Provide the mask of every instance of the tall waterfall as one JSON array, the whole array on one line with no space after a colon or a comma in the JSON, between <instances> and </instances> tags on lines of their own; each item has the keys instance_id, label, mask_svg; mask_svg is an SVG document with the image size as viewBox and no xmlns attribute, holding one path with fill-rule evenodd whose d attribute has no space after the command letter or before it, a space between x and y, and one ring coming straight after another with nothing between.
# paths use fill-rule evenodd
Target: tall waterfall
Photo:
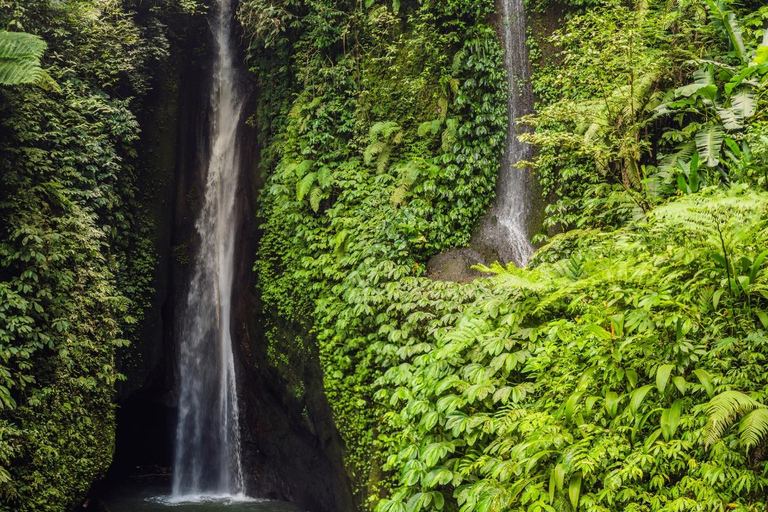
<instances>
[{"instance_id":1,"label":"tall waterfall","mask_svg":"<svg viewBox=\"0 0 768 512\"><path fill-rule=\"evenodd\" d=\"M179 415L177 427L173 491L173 498L197 495L230 496L242 495L244 491L242 471L235 370L230 325L237 212L235 197L239 175L237 135L243 108L243 95L239 87L238 69L234 66L233 29L233 0L218 0L217 11L211 21L215 51L211 92L209 126L210 144L203 206L195 226L200 239L200 244L186 302L178 319L180 336L179 359Z\"/></svg>"},{"instance_id":2,"label":"tall waterfall","mask_svg":"<svg viewBox=\"0 0 768 512\"><path fill-rule=\"evenodd\" d=\"M504 158L497 186L497 198L489 216L485 220L481 228L481 237L496 249L502 262L514 262L519 265L526 264L534 249L531 243L528 231L533 208L530 198L533 188L531 180L526 170L515 167L519 161L527 159L531 156L532 148L527 144L520 142L516 136L521 132L516 126L516 120L532 111L533 102L528 61L528 49L526 43L526 30L524 0L499 0L502 10L502 37L505 53L505 67L508 73L508 133Z\"/></svg>"}]
</instances>

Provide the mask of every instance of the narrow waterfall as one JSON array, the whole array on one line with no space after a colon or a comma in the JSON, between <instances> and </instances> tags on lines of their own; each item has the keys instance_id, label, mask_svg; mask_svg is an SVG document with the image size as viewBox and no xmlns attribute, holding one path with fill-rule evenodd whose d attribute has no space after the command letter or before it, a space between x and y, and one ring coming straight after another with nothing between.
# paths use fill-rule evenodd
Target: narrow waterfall
<instances>
[{"instance_id":1,"label":"narrow waterfall","mask_svg":"<svg viewBox=\"0 0 768 512\"><path fill-rule=\"evenodd\" d=\"M526 264L534 249L530 241L529 228L533 207L530 195L533 189L531 179L526 170L517 168L516 163L531 157L532 147L519 141L517 137L521 130L516 126L516 119L532 112L533 96L531 88L526 39L526 26L524 0L499 0L502 13L502 37L505 53L505 65L508 75L508 134L504 157L497 185L497 198L490 214L481 227L481 237L495 247L502 262L513 262L520 266Z\"/></svg>"},{"instance_id":2,"label":"narrow waterfall","mask_svg":"<svg viewBox=\"0 0 768 512\"><path fill-rule=\"evenodd\" d=\"M176 447L172 497L177 498L197 495L235 496L244 494L235 371L230 325L237 212L235 196L240 174L237 147L237 134L243 107L243 95L240 89L238 71L234 64L233 31L233 0L218 0L217 10L211 21L215 54L210 101L209 134L210 144L203 206L195 225L200 241L186 302L178 319L180 337L179 358L179 415L176 434Z\"/></svg>"}]
</instances>

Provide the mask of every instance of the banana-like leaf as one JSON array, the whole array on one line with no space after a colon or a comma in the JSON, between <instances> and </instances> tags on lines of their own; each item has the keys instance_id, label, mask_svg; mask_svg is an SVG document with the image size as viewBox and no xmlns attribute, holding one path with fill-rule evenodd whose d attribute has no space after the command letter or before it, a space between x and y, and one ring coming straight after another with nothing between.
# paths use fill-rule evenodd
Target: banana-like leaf
<instances>
[{"instance_id":1,"label":"banana-like leaf","mask_svg":"<svg viewBox=\"0 0 768 512\"><path fill-rule=\"evenodd\" d=\"M725 3L712 0L705 0L710 9L710 15L716 27L723 31L727 36L732 47L741 61L746 63L746 52L741 33L741 29L734 13L730 11Z\"/></svg>"},{"instance_id":2,"label":"banana-like leaf","mask_svg":"<svg viewBox=\"0 0 768 512\"><path fill-rule=\"evenodd\" d=\"M742 117L738 115L737 111L732 108L722 108L718 107L717 110L719 116L723 124L723 127L727 130L741 130L744 126L741 121Z\"/></svg>"},{"instance_id":3,"label":"banana-like leaf","mask_svg":"<svg viewBox=\"0 0 768 512\"><path fill-rule=\"evenodd\" d=\"M718 165L720 161L720 152L724 139L724 130L722 126L718 125L711 125L699 131L696 135L696 144L699 152L699 156L704 160L709 167L714 167Z\"/></svg>"},{"instance_id":4,"label":"banana-like leaf","mask_svg":"<svg viewBox=\"0 0 768 512\"><path fill-rule=\"evenodd\" d=\"M750 86L740 86L732 96L731 101L731 109L738 118L742 120L750 118L755 115L757 104L757 98L754 89Z\"/></svg>"}]
</instances>

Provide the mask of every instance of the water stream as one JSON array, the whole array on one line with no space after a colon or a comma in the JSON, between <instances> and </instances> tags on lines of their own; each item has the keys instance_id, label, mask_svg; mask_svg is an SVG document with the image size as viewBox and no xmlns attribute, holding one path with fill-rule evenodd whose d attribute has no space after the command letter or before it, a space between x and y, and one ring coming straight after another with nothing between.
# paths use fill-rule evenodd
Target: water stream
<instances>
[{"instance_id":1,"label":"water stream","mask_svg":"<svg viewBox=\"0 0 768 512\"><path fill-rule=\"evenodd\" d=\"M516 167L517 163L532 157L532 147L518 140L517 136L521 130L515 125L518 118L532 112L533 102L528 61L528 49L526 43L526 25L524 4L523 0L500 0L502 20L502 40L505 52L504 63L508 73L508 124L506 148L497 186L497 197L490 213L481 226L481 238L495 248L502 262L511 262L525 266L534 249L530 241L529 228L534 206L531 200L532 180L527 171Z\"/></svg>"},{"instance_id":2,"label":"water stream","mask_svg":"<svg viewBox=\"0 0 768 512\"><path fill-rule=\"evenodd\" d=\"M235 371L230 325L237 217L235 198L239 177L237 138L243 107L243 97L233 44L233 0L218 0L211 22L214 51L213 80L210 99L209 136L210 144L203 206L195 225L200 241L186 302L177 320L180 335L179 358L179 416L177 424L172 499L178 501L205 501L212 497L228 500L244 495Z\"/></svg>"}]
</instances>

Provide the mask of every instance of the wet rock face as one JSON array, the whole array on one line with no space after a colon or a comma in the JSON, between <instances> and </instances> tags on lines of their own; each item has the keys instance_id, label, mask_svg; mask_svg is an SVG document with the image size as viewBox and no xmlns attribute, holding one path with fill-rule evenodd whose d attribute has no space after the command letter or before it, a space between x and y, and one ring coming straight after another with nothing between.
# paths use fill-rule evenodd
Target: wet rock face
<instances>
[{"instance_id":1,"label":"wet rock face","mask_svg":"<svg viewBox=\"0 0 768 512\"><path fill-rule=\"evenodd\" d=\"M484 256L481 252L482 248L473 248L471 247L454 249L441 253L432 257L427 264L427 277L436 281L447 281L461 283L467 283L481 277L485 277L492 274L483 273L471 267L480 264L487 265L489 261L495 261L496 258L491 254Z\"/></svg>"},{"instance_id":2,"label":"wet rock face","mask_svg":"<svg viewBox=\"0 0 768 512\"><path fill-rule=\"evenodd\" d=\"M236 342L236 355L239 390L242 454L246 487L249 494L292 502L308 512L353 512L359 509L352 496L351 487L343 462L343 444L337 431L325 393L316 342L309 333L308 326L282 322L263 306L258 296L254 273L252 267L259 241L254 193L264 183L264 177L251 171L245 176L238 202L245 211L241 218L245 219L238 231L237 261L233 298L233 338ZM248 154L243 155L244 163L258 158L258 149L251 143L257 139L253 133L245 135L242 147ZM283 374L271 359L270 344L287 359L289 375Z\"/></svg>"}]
</instances>

